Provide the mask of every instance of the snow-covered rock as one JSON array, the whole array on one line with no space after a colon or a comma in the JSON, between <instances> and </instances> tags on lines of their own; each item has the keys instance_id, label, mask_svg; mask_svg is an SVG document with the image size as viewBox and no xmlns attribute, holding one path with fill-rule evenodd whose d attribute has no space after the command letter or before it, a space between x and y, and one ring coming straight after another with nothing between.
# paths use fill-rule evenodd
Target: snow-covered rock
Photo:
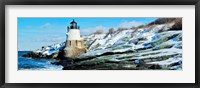
<instances>
[{"instance_id":1,"label":"snow-covered rock","mask_svg":"<svg viewBox=\"0 0 200 88\"><path fill-rule=\"evenodd\" d=\"M40 53L44 55L52 55L54 53L58 52L64 48L65 44L65 42L61 42L63 43L52 44L54 45L46 46L42 47L42 49L39 49L33 52L37 53Z\"/></svg>"},{"instance_id":2,"label":"snow-covered rock","mask_svg":"<svg viewBox=\"0 0 200 88\"><path fill-rule=\"evenodd\" d=\"M181 69L182 67L182 30L178 30L174 31L170 30L174 24L175 23L165 23L167 24L154 25L144 28L134 29L130 29L119 31L117 31L112 34L105 33L101 34L94 34L86 35L82 36L85 42L85 44L88 50L88 52L84 54L79 55L78 54L76 58L80 58L78 59L85 58L100 59L104 58L104 62L107 59L109 60L107 61L118 61L116 62L125 61L132 61L125 66L126 67L130 67L132 62L133 63L139 64L142 62L143 64L156 65L165 66L170 67L167 69ZM44 55L51 55L55 53L56 52L58 52L64 48L65 43L63 42L64 43L60 43L49 46L43 47L40 49L33 52L38 53L40 53ZM176 63L180 66L171 66ZM84 62L91 62L88 60ZM107 58L105 58L106 54L108 58Z\"/></svg>"}]
</instances>

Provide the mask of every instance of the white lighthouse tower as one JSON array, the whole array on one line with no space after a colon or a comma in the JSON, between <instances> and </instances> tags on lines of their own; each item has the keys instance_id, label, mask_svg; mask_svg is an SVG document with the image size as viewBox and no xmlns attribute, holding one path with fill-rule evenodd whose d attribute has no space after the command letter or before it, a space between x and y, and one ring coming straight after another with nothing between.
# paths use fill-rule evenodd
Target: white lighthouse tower
<instances>
[{"instance_id":1,"label":"white lighthouse tower","mask_svg":"<svg viewBox=\"0 0 200 88\"><path fill-rule=\"evenodd\" d=\"M69 24L71 25L67 27L67 31L66 36L67 36L66 43L64 50L64 57L72 57L76 55L83 54L81 53L86 53L86 49L84 43L84 42L80 35L80 28L74 20Z\"/></svg>"},{"instance_id":2,"label":"white lighthouse tower","mask_svg":"<svg viewBox=\"0 0 200 88\"><path fill-rule=\"evenodd\" d=\"M67 40L81 40L80 33L79 26L77 26L77 23L73 20L70 24L70 26L68 26L68 32L66 33L67 35Z\"/></svg>"}]
</instances>

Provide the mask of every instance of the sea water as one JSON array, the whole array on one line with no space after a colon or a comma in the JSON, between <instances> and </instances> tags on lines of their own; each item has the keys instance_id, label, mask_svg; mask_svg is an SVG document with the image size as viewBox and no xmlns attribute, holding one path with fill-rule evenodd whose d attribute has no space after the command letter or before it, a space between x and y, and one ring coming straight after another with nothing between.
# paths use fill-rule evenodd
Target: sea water
<instances>
[{"instance_id":1,"label":"sea water","mask_svg":"<svg viewBox=\"0 0 200 88\"><path fill-rule=\"evenodd\" d=\"M43 59L37 58L39 59L25 58L21 56L25 54L26 54L30 51L18 51L18 70L62 70L63 66L58 65L54 65L50 63L57 61L55 60Z\"/></svg>"}]
</instances>

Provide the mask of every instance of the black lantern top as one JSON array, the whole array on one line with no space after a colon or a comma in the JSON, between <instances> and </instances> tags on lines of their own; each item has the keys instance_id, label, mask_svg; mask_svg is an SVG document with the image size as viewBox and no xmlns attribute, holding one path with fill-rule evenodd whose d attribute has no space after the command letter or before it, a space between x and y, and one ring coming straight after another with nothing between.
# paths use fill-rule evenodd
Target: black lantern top
<instances>
[{"instance_id":1,"label":"black lantern top","mask_svg":"<svg viewBox=\"0 0 200 88\"><path fill-rule=\"evenodd\" d=\"M78 27L77 24L74 20L73 18L73 20L70 24L70 28L68 25L68 29L79 29L79 25Z\"/></svg>"},{"instance_id":2,"label":"black lantern top","mask_svg":"<svg viewBox=\"0 0 200 88\"><path fill-rule=\"evenodd\" d=\"M74 20L73 18L73 21L69 24L77 24Z\"/></svg>"}]
</instances>

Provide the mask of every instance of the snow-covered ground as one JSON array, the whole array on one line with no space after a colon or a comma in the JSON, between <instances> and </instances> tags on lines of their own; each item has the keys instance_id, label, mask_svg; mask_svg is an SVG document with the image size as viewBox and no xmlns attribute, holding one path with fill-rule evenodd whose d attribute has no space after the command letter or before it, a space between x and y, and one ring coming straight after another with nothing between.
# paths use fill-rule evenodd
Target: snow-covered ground
<instances>
[{"instance_id":1,"label":"snow-covered ground","mask_svg":"<svg viewBox=\"0 0 200 88\"><path fill-rule=\"evenodd\" d=\"M130 55L135 57L128 59L135 59L136 63L142 59L147 59L156 58L158 59L169 56L169 58L165 60L151 61L145 63L148 64L168 65L174 64L172 63L182 62L182 30L175 31L169 30L173 24L173 23L170 24L154 25L149 28L139 29L135 31L134 29L124 30L120 32L116 32L113 34L109 34L109 36L105 38L105 34L95 34L85 37L86 42L91 45L87 45L89 49L89 52L84 55L97 55L102 54L108 52L114 52L112 53L119 52L124 52L132 50L133 51L139 51L139 52L134 52L134 54L126 54L120 57L126 57ZM140 48L143 51L140 52ZM147 50L150 49L149 51L144 51L146 50Z\"/></svg>"},{"instance_id":2,"label":"snow-covered ground","mask_svg":"<svg viewBox=\"0 0 200 88\"><path fill-rule=\"evenodd\" d=\"M94 34L82 36L85 41L85 44L88 49L88 52L79 56L94 56L101 55L108 52L116 53L121 52L132 51L133 53L120 54L117 58L114 54L112 60L120 61L125 60L127 60L126 56L130 56L133 58L128 58L130 61L130 59L134 59L136 63L138 63L143 59L149 59L156 58L159 60L149 60L145 63L147 64L168 65L170 65L176 63L180 63L180 61L182 65L182 30L175 30L177 31L168 30L175 24L173 23L167 23L169 24L153 25L147 28L134 29L130 29L119 31L117 31L112 34L102 33L104 34ZM63 49L65 44L64 42L45 47L41 49L34 51L37 53L41 53L46 55L50 55ZM124 59L118 59L119 57L122 58L124 57ZM164 60L160 60L161 58L165 58ZM176 69L180 69L179 67Z\"/></svg>"},{"instance_id":3,"label":"snow-covered ground","mask_svg":"<svg viewBox=\"0 0 200 88\"><path fill-rule=\"evenodd\" d=\"M42 49L39 49L33 52L37 53L40 53L44 55L50 55L63 49L65 45L65 42L61 42L63 43L52 44L54 45L46 46L42 47Z\"/></svg>"}]
</instances>

